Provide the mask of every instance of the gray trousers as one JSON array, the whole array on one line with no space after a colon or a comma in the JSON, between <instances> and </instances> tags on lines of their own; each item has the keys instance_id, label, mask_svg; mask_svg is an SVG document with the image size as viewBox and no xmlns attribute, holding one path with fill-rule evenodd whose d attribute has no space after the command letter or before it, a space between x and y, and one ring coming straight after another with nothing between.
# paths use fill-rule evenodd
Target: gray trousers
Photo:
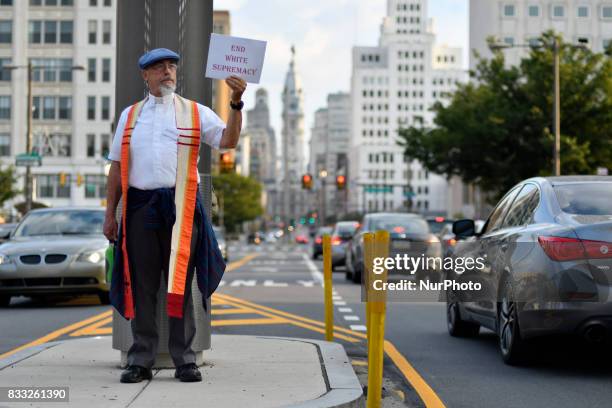
<instances>
[{"instance_id":1,"label":"gray trousers","mask_svg":"<svg viewBox=\"0 0 612 408\"><path fill-rule=\"evenodd\" d=\"M131 213L127 221L127 246L130 262L135 312L135 317L131 321L131 326L134 342L128 352L127 359L128 365L136 365L151 368L154 364L159 342L156 311L157 311L157 299L162 273L165 277L164 281L167 282L172 228L161 225L158 229L145 229L145 216L148 206L145 206ZM195 326L193 301L191 291L194 269L195 249L197 241L197 234L199 226L194 222L191 246L191 255L188 267L185 298L183 313L183 319L168 317L169 329L169 338L168 349L175 366L196 362L196 356L191 346L195 336Z\"/></svg>"}]
</instances>

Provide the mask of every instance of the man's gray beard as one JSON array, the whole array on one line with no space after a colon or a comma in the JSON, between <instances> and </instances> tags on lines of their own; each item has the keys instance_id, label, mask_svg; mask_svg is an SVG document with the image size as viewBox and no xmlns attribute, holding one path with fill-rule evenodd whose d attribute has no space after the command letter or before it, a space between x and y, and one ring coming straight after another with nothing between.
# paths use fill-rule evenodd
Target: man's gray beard
<instances>
[{"instance_id":1,"label":"man's gray beard","mask_svg":"<svg viewBox=\"0 0 612 408\"><path fill-rule=\"evenodd\" d=\"M160 84L160 91L163 97L164 96L169 95L175 92L176 88L175 84L169 85L164 84Z\"/></svg>"}]
</instances>

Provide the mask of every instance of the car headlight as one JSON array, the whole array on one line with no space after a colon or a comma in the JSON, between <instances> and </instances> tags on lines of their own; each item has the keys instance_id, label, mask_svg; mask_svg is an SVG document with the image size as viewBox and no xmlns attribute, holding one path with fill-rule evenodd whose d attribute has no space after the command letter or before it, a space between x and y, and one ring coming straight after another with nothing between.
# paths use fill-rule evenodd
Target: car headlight
<instances>
[{"instance_id":1,"label":"car headlight","mask_svg":"<svg viewBox=\"0 0 612 408\"><path fill-rule=\"evenodd\" d=\"M9 256L2 254L0 254L0 265L3 265L11 263L12 261Z\"/></svg>"},{"instance_id":2,"label":"car headlight","mask_svg":"<svg viewBox=\"0 0 612 408\"><path fill-rule=\"evenodd\" d=\"M100 250L83 252L77 259L77 261L84 262L86 262L96 264L102 262L105 258L105 250L104 249Z\"/></svg>"}]
</instances>

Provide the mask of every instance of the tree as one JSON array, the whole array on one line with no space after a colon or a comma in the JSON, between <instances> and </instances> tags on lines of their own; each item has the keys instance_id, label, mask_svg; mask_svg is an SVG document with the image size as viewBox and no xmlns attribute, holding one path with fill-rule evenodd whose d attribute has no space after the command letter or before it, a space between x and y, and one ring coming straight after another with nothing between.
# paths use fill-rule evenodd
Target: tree
<instances>
[{"instance_id":1,"label":"tree","mask_svg":"<svg viewBox=\"0 0 612 408\"><path fill-rule=\"evenodd\" d=\"M398 143L404 147L406 156L421 161L428 170L449 176L457 175L467 182L474 183L498 197L519 181L530 177L551 175L552 171L554 136L552 129L553 117L553 51L547 47L532 49L518 66L506 67L503 51L496 51L490 61L479 57L477 67L471 74L475 81L459 85L448 103L437 102L432 108L436 115L433 128L412 128L400 129ZM597 167L612 168L612 60L605 55L575 48L561 41L561 174L594 174ZM540 41L550 44L554 34L549 32L542 35Z\"/></svg>"},{"instance_id":2,"label":"tree","mask_svg":"<svg viewBox=\"0 0 612 408\"><path fill-rule=\"evenodd\" d=\"M0 167L0 207L8 200L13 198L18 195L21 191L15 188L17 182L17 178L14 166L10 165L3 168Z\"/></svg>"},{"instance_id":3,"label":"tree","mask_svg":"<svg viewBox=\"0 0 612 408\"><path fill-rule=\"evenodd\" d=\"M263 214L263 209L261 205L261 184L252 178L242 176L235 173L227 173L217 175L213 177L213 186L223 212L223 222L228 232L235 232L243 222L250 221ZM219 221L219 213L212 218L217 224Z\"/></svg>"}]
</instances>

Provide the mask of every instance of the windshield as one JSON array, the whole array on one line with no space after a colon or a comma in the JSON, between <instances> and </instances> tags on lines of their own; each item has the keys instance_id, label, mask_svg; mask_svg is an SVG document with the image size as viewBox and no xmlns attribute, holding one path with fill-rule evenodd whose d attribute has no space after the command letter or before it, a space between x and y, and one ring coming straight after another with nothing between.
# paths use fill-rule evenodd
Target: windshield
<instances>
[{"instance_id":1,"label":"windshield","mask_svg":"<svg viewBox=\"0 0 612 408\"><path fill-rule=\"evenodd\" d=\"M554 188L561 210L566 213L581 215L612 215L612 183L604 182L606 183L585 183L567 184L555 186Z\"/></svg>"},{"instance_id":2,"label":"windshield","mask_svg":"<svg viewBox=\"0 0 612 408\"><path fill-rule=\"evenodd\" d=\"M104 215L104 211L72 210L70 211L49 211L33 212L27 215L15 231L14 237L38 236L49 235L81 235L79 234L93 235L102 234L103 229Z\"/></svg>"},{"instance_id":3,"label":"windshield","mask_svg":"<svg viewBox=\"0 0 612 408\"><path fill-rule=\"evenodd\" d=\"M352 236L357 228L358 224L357 222L351 222L347 223L338 223L336 227L336 235L343 237L348 236Z\"/></svg>"},{"instance_id":4,"label":"windshield","mask_svg":"<svg viewBox=\"0 0 612 408\"><path fill-rule=\"evenodd\" d=\"M321 227L323 228L319 228L317 232L317 236L321 236L327 234L331 234L333 230L333 228L329 227Z\"/></svg>"},{"instance_id":5,"label":"windshield","mask_svg":"<svg viewBox=\"0 0 612 408\"><path fill-rule=\"evenodd\" d=\"M396 215L390 215L386 216L383 216L372 219L372 231L381 230L386 230L393 234L402 234L411 233L423 234L429 232L428 223L424 220L416 217Z\"/></svg>"}]
</instances>

